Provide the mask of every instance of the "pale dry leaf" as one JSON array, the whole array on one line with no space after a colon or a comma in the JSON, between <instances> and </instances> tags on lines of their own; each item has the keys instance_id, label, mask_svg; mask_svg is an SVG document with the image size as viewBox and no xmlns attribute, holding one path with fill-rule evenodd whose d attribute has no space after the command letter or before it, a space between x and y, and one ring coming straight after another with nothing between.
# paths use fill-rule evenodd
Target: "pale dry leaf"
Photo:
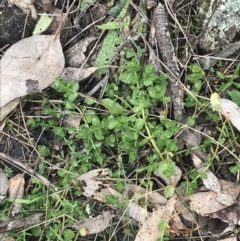
<instances>
[{"instance_id":1,"label":"pale dry leaf","mask_svg":"<svg viewBox=\"0 0 240 241\"><path fill-rule=\"evenodd\" d=\"M66 69L65 67L62 73L61 72L61 77L65 78L67 80L78 81L82 81L87 78L97 70L103 67L96 67L82 68L84 69L68 67Z\"/></svg>"},{"instance_id":2,"label":"pale dry leaf","mask_svg":"<svg viewBox=\"0 0 240 241\"><path fill-rule=\"evenodd\" d=\"M75 181L83 181L85 182L85 186L83 188L84 190L83 195L87 197L91 198L96 195L98 189L100 189L100 186L103 185L103 180L102 182L101 178L107 178L108 176L109 169L96 169L81 175L76 178L75 177Z\"/></svg>"},{"instance_id":3,"label":"pale dry leaf","mask_svg":"<svg viewBox=\"0 0 240 241\"><path fill-rule=\"evenodd\" d=\"M152 213L149 216L143 224L139 230L136 236L135 241L155 241L159 238L163 238L164 232L158 228L158 226L160 222L169 223L172 217L173 213L175 209L175 204L177 200L176 194L170 198L165 206L161 206L156 210Z\"/></svg>"},{"instance_id":4,"label":"pale dry leaf","mask_svg":"<svg viewBox=\"0 0 240 241\"><path fill-rule=\"evenodd\" d=\"M227 99L221 99L220 102L220 106L219 111L227 120L231 120L230 121L235 128L239 131L240 131L240 109L238 105L232 101Z\"/></svg>"},{"instance_id":5,"label":"pale dry leaf","mask_svg":"<svg viewBox=\"0 0 240 241\"><path fill-rule=\"evenodd\" d=\"M103 231L110 226L110 223L112 219L114 216L110 211L104 211L103 213L94 218L90 218L85 220L85 221L77 223L76 221L74 224L73 224L66 226L72 228L75 230L79 231L83 229L84 229L84 233L87 235L99 233Z\"/></svg>"},{"instance_id":6,"label":"pale dry leaf","mask_svg":"<svg viewBox=\"0 0 240 241\"><path fill-rule=\"evenodd\" d=\"M34 5L34 0L8 0L8 2L15 5L19 8L26 14L30 13L29 12L30 10L31 14L31 15L33 19L37 19L37 12Z\"/></svg>"},{"instance_id":7,"label":"pale dry leaf","mask_svg":"<svg viewBox=\"0 0 240 241\"><path fill-rule=\"evenodd\" d=\"M15 199L19 199L23 197L24 193L24 186L25 182L24 177L22 174L17 174L9 180L9 198ZM11 214L14 216L15 214L19 213L20 210L22 205L20 203L14 202Z\"/></svg>"},{"instance_id":8,"label":"pale dry leaf","mask_svg":"<svg viewBox=\"0 0 240 241\"><path fill-rule=\"evenodd\" d=\"M240 186L239 184L224 180L219 180L221 185L221 193L230 195L234 201L237 197L240 191Z\"/></svg>"},{"instance_id":9,"label":"pale dry leaf","mask_svg":"<svg viewBox=\"0 0 240 241\"><path fill-rule=\"evenodd\" d=\"M159 193L155 191L150 192L146 189L137 185L129 184L124 189L126 192L129 198L133 199L136 203L140 203L142 206L142 203L144 203L148 205L148 207L156 209L157 208L160 206L164 205L167 203L167 199Z\"/></svg>"},{"instance_id":10,"label":"pale dry leaf","mask_svg":"<svg viewBox=\"0 0 240 241\"><path fill-rule=\"evenodd\" d=\"M0 201L2 201L6 196L7 192L9 188L9 182L5 173L3 170L3 169L0 168Z\"/></svg>"},{"instance_id":11,"label":"pale dry leaf","mask_svg":"<svg viewBox=\"0 0 240 241\"><path fill-rule=\"evenodd\" d=\"M6 116L12 112L10 111L12 111L17 107L21 100L20 98L17 98L13 100L6 104L5 106L1 107L0 108L0 122L4 120L5 117L8 117Z\"/></svg>"},{"instance_id":12,"label":"pale dry leaf","mask_svg":"<svg viewBox=\"0 0 240 241\"><path fill-rule=\"evenodd\" d=\"M144 223L148 215L148 213L146 209L136 204L135 202L131 201L128 204L128 205L124 211L125 215L126 214L135 220L140 223ZM96 193L92 198L95 200L102 202L106 202L106 196L112 195L117 197L120 203L124 203L124 195L121 194L115 190L110 187L105 188L101 189L101 191ZM117 206L116 207L117 209Z\"/></svg>"},{"instance_id":13,"label":"pale dry leaf","mask_svg":"<svg viewBox=\"0 0 240 241\"><path fill-rule=\"evenodd\" d=\"M80 66L85 62L86 58L85 52L86 52L88 47L92 42L96 40L96 37L88 37L81 40L75 44L70 48L64 52L64 53L66 60L66 65L69 66L74 67L76 68Z\"/></svg>"},{"instance_id":14,"label":"pale dry leaf","mask_svg":"<svg viewBox=\"0 0 240 241\"><path fill-rule=\"evenodd\" d=\"M59 38L54 40L55 36L45 35L37 35L22 40L11 46L4 55L1 61L1 82L0 103L0 107L2 107L14 99L29 94L39 92L46 88L54 82L55 78L60 75L64 67L64 58L61 45Z\"/></svg>"},{"instance_id":15,"label":"pale dry leaf","mask_svg":"<svg viewBox=\"0 0 240 241\"><path fill-rule=\"evenodd\" d=\"M156 170L154 171L154 175L159 177L164 180L167 185L170 185L177 186L178 183L182 176L182 170L176 165L175 164L174 169L175 174L170 177L168 177L165 175L163 173L164 170L160 169L162 170Z\"/></svg>"}]
</instances>

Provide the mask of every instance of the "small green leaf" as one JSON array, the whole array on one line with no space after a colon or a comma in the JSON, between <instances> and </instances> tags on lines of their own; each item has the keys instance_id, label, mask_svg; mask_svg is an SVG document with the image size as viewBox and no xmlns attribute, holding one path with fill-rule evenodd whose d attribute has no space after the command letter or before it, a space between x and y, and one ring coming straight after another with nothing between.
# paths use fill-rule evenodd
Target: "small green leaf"
<instances>
[{"instance_id":1,"label":"small green leaf","mask_svg":"<svg viewBox=\"0 0 240 241\"><path fill-rule=\"evenodd\" d=\"M47 30L50 25L52 22L54 18L54 16L50 16L46 14L43 14L38 21L33 32L33 36L34 35L40 34Z\"/></svg>"},{"instance_id":2,"label":"small green leaf","mask_svg":"<svg viewBox=\"0 0 240 241\"><path fill-rule=\"evenodd\" d=\"M140 131L143 127L145 123L145 120L143 119L137 119L135 123L135 126L134 126L137 131Z\"/></svg>"},{"instance_id":3,"label":"small green leaf","mask_svg":"<svg viewBox=\"0 0 240 241\"><path fill-rule=\"evenodd\" d=\"M74 81L71 86L71 89L75 92L77 92L79 89L79 83L76 81Z\"/></svg>"},{"instance_id":4,"label":"small green leaf","mask_svg":"<svg viewBox=\"0 0 240 241\"><path fill-rule=\"evenodd\" d=\"M109 113L116 114L121 114L125 112L125 109L119 104L115 101L108 98L104 98L106 99L102 99L101 101L105 108L109 110L111 112Z\"/></svg>"},{"instance_id":5,"label":"small green leaf","mask_svg":"<svg viewBox=\"0 0 240 241\"><path fill-rule=\"evenodd\" d=\"M98 28L104 30L115 29L119 29L121 27L120 23L116 22L108 22L108 23L100 25L97 25Z\"/></svg>"},{"instance_id":6,"label":"small green leaf","mask_svg":"<svg viewBox=\"0 0 240 241\"><path fill-rule=\"evenodd\" d=\"M164 190L164 197L167 198L171 198L169 197L173 196L175 188L174 190L174 187L171 185L167 185Z\"/></svg>"},{"instance_id":7,"label":"small green leaf","mask_svg":"<svg viewBox=\"0 0 240 241\"><path fill-rule=\"evenodd\" d=\"M186 124L191 127L192 126L195 124L195 119L189 116L188 118L187 116Z\"/></svg>"},{"instance_id":8,"label":"small green leaf","mask_svg":"<svg viewBox=\"0 0 240 241\"><path fill-rule=\"evenodd\" d=\"M71 102L75 101L78 96L78 93L72 93L68 96L68 100Z\"/></svg>"}]
</instances>

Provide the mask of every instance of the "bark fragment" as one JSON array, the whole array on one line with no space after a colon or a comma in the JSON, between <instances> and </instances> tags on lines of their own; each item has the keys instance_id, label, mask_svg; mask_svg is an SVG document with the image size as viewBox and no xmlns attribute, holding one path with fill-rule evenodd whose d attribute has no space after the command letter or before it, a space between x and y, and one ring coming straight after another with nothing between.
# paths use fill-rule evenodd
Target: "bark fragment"
<instances>
[{"instance_id":1,"label":"bark fragment","mask_svg":"<svg viewBox=\"0 0 240 241\"><path fill-rule=\"evenodd\" d=\"M163 63L165 64L165 69L169 74L170 86L170 90L173 107L173 112L175 120L181 122L183 117L183 91L180 85L179 75L177 63L176 63L174 50L172 45L170 36L168 30L168 20L166 12L164 7L160 2L155 10L154 21L156 32L156 37L161 55Z\"/></svg>"}]
</instances>

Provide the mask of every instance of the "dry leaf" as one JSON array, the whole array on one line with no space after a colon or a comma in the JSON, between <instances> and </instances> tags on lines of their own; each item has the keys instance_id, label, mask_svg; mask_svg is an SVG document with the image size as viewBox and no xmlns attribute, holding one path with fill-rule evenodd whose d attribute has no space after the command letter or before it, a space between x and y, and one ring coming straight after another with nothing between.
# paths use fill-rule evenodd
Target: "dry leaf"
<instances>
[{"instance_id":1,"label":"dry leaf","mask_svg":"<svg viewBox=\"0 0 240 241\"><path fill-rule=\"evenodd\" d=\"M81 233L85 233L84 237L86 235L87 235L99 233L103 231L110 226L111 218L112 220L113 216L110 211L105 211L101 214L94 218L90 218L84 221L85 222L76 223L66 226L72 228L80 232Z\"/></svg>"},{"instance_id":2,"label":"dry leaf","mask_svg":"<svg viewBox=\"0 0 240 241\"><path fill-rule=\"evenodd\" d=\"M86 58L85 52L86 52L89 45L95 40L96 40L96 37L87 37L73 45L73 46L64 52L64 54L66 58L66 65L69 66L74 67L76 68L80 66L85 62Z\"/></svg>"},{"instance_id":3,"label":"dry leaf","mask_svg":"<svg viewBox=\"0 0 240 241\"><path fill-rule=\"evenodd\" d=\"M103 181L101 181L101 178L105 178L108 177L108 169L96 169L81 175L76 178L75 177L75 181L84 181L86 186L83 187L84 190L83 195L87 197L91 198L95 195L97 191L103 183Z\"/></svg>"},{"instance_id":4,"label":"dry leaf","mask_svg":"<svg viewBox=\"0 0 240 241\"><path fill-rule=\"evenodd\" d=\"M9 186L9 182L4 171L0 168L0 201L2 201L6 196L6 194L8 190Z\"/></svg>"},{"instance_id":5,"label":"dry leaf","mask_svg":"<svg viewBox=\"0 0 240 241\"><path fill-rule=\"evenodd\" d=\"M162 222L168 224L170 220L175 209L175 203L177 199L175 194L174 196L173 196L169 199L167 204L164 206L159 207L158 209L151 214L143 224L139 230L136 236L135 241L155 241L159 238L163 238L164 232L158 228L159 223Z\"/></svg>"},{"instance_id":6,"label":"dry leaf","mask_svg":"<svg viewBox=\"0 0 240 241\"><path fill-rule=\"evenodd\" d=\"M84 68L84 69L68 67L69 68L64 68L63 72L61 73L61 77L65 78L67 80L83 81L85 79L95 72L97 70L103 67L94 67Z\"/></svg>"},{"instance_id":7,"label":"dry leaf","mask_svg":"<svg viewBox=\"0 0 240 241\"><path fill-rule=\"evenodd\" d=\"M1 84L0 103L0 107L4 106L12 100L18 97L24 96L31 93L41 92L44 89L53 83L56 77L60 75L64 67L64 58L59 38L54 41L54 36L44 35L37 35L19 41L8 49L2 59L1 64Z\"/></svg>"},{"instance_id":8,"label":"dry leaf","mask_svg":"<svg viewBox=\"0 0 240 241\"><path fill-rule=\"evenodd\" d=\"M170 232L175 234L180 235L185 233L189 230L188 229L182 222L178 214L177 216L177 213L174 213L173 217L170 224Z\"/></svg>"},{"instance_id":9,"label":"dry leaf","mask_svg":"<svg viewBox=\"0 0 240 241\"><path fill-rule=\"evenodd\" d=\"M17 174L16 176L12 177L9 181L9 198L16 199L22 198L24 194L24 186L25 182L24 178L22 174ZM19 213L20 210L22 205L20 203L14 202L13 207L11 214L14 216L15 214Z\"/></svg>"},{"instance_id":10,"label":"dry leaf","mask_svg":"<svg viewBox=\"0 0 240 241\"><path fill-rule=\"evenodd\" d=\"M31 15L33 19L37 19L37 12L34 6L34 1L32 0L9 0L7 1L15 5L19 8L26 14L30 13L29 12L30 10L31 14Z\"/></svg>"},{"instance_id":11,"label":"dry leaf","mask_svg":"<svg viewBox=\"0 0 240 241\"><path fill-rule=\"evenodd\" d=\"M237 130L240 131L240 109L238 105L232 101L227 99L221 99L220 104L219 112L228 120L230 120L230 121Z\"/></svg>"}]
</instances>

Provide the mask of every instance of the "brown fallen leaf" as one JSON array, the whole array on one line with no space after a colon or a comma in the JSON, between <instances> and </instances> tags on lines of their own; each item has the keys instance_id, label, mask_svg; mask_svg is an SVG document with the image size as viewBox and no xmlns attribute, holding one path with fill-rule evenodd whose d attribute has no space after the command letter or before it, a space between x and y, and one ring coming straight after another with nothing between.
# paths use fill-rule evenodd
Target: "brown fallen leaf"
<instances>
[{"instance_id":1,"label":"brown fallen leaf","mask_svg":"<svg viewBox=\"0 0 240 241\"><path fill-rule=\"evenodd\" d=\"M24 186L25 182L24 178L22 174L17 174L16 176L12 177L9 181L9 198L16 199L22 198L24 194ZM15 214L19 213L20 210L22 205L20 203L14 202L11 214L14 216Z\"/></svg>"},{"instance_id":2,"label":"brown fallen leaf","mask_svg":"<svg viewBox=\"0 0 240 241\"><path fill-rule=\"evenodd\" d=\"M158 228L160 222L165 224L165 227L167 227L172 217L173 213L175 209L175 204L177 199L176 195L175 195L170 198L165 206L160 206L157 210L150 214L139 230L136 236L135 241L155 241L159 238L163 238L164 232L166 230L161 230Z\"/></svg>"},{"instance_id":3,"label":"brown fallen leaf","mask_svg":"<svg viewBox=\"0 0 240 241\"><path fill-rule=\"evenodd\" d=\"M54 36L46 35L37 35L22 40L11 46L4 55L1 61L1 82L0 103L0 107L4 106L14 99L32 93L40 92L54 82L55 78L60 75L64 67L64 62L65 62L59 38L54 41Z\"/></svg>"},{"instance_id":4,"label":"brown fallen leaf","mask_svg":"<svg viewBox=\"0 0 240 241\"><path fill-rule=\"evenodd\" d=\"M0 168L0 201L2 201L6 196L7 192L9 188L9 182L4 171Z\"/></svg>"},{"instance_id":5,"label":"brown fallen leaf","mask_svg":"<svg viewBox=\"0 0 240 241\"><path fill-rule=\"evenodd\" d=\"M83 222L76 223L66 226L77 230L83 236L99 233L103 231L110 226L111 219L114 217L111 213L110 211L105 211L101 214L94 218L90 218L86 220Z\"/></svg>"}]
</instances>

